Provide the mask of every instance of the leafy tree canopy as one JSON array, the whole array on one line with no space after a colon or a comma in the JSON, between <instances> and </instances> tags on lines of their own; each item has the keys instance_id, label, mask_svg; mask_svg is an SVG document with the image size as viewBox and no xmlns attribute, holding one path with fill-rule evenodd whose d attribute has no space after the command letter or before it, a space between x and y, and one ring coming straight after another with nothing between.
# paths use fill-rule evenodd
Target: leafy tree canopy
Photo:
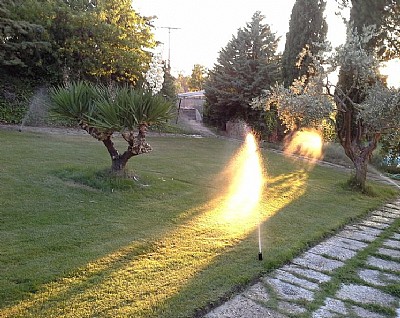
<instances>
[{"instance_id":1,"label":"leafy tree canopy","mask_svg":"<svg viewBox=\"0 0 400 318\"><path fill-rule=\"evenodd\" d=\"M192 72L191 76L189 80L189 87L190 91L200 91L204 89L204 83L206 82L207 76L207 69L203 66L199 64L195 64L192 70Z\"/></svg>"},{"instance_id":2,"label":"leafy tree canopy","mask_svg":"<svg viewBox=\"0 0 400 318\"><path fill-rule=\"evenodd\" d=\"M138 14L132 7L130 0L14 0L14 2L7 0L1 7L1 20L0 25L7 25L0 28L0 32L9 32L3 37L2 45L7 47L4 54L8 64L26 64L26 60L36 64L44 62L41 50L45 49L49 50L53 58L47 58L46 64L52 64L57 71L59 75L69 76L70 80L83 79L105 82L114 81L135 84L143 80L152 58L151 49L156 46L152 31L152 27L149 19ZM22 49L15 45L24 45Z\"/></svg>"}]
</instances>

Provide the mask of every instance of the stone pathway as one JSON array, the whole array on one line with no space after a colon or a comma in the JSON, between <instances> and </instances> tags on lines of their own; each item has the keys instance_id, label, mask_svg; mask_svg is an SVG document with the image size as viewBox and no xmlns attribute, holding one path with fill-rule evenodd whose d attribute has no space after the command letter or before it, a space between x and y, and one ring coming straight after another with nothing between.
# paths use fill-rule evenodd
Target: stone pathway
<instances>
[{"instance_id":1,"label":"stone pathway","mask_svg":"<svg viewBox=\"0 0 400 318\"><path fill-rule=\"evenodd\" d=\"M365 219L356 224L346 226L343 230L304 253L288 264L261 278L260 281L243 292L205 315L204 318L243 318L274 317L278 318L295 317L327 318L334 317L361 317L376 318L395 317L400 318L400 300L398 296L400 289L400 223L395 220L400 219L400 198L393 203L388 204L373 212ZM349 271L353 271L350 280L342 278ZM362 253L368 247L368 255Z\"/></svg>"}]
</instances>

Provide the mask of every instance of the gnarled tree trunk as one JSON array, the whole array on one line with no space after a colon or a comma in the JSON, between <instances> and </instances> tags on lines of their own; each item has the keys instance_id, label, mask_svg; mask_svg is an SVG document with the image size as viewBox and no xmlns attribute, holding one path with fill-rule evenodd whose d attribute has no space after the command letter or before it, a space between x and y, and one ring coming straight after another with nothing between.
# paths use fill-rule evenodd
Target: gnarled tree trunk
<instances>
[{"instance_id":1,"label":"gnarled tree trunk","mask_svg":"<svg viewBox=\"0 0 400 318\"><path fill-rule=\"evenodd\" d=\"M128 160L134 156L150 152L152 149L150 145L146 141L145 137L147 130L147 124L140 124L138 134L135 136L133 131L126 131L122 133L122 136L128 144L128 148L124 153L120 154L116 148L112 140L112 131L108 132L99 130L95 127L91 127L85 123L80 123L81 128L88 132L91 135L98 140L103 142L111 158L112 162L111 169L112 173L119 174L123 173L127 164Z\"/></svg>"},{"instance_id":2,"label":"gnarled tree trunk","mask_svg":"<svg viewBox=\"0 0 400 318\"><path fill-rule=\"evenodd\" d=\"M106 147L111 157L112 161L111 171L118 174L123 172L129 159L134 156L150 152L152 149L150 145L146 141L145 136L147 129L147 125L143 124L138 128L140 129L136 137L132 131L122 132L122 136L128 143L128 148L123 154L119 154L119 153L114 146L110 136L102 142Z\"/></svg>"},{"instance_id":3,"label":"gnarled tree trunk","mask_svg":"<svg viewBox=\"0 0 400 318\"><path fill-rule=\"evenodd\" d=\"M336 118L336 129L338 138L346 154L354 164L355 174L351 182L354 187L359 189L364 192L366 188L366 181L368 168L368 164L373 152L376 148L380 137L380 133L374 133L370 135L366 134L366 129L361 119L357 118L357 112L352 105L344 103L343 99L337 98L338 112ZM353 96L353 100L355 100L357 96Z\"/></svg>"}]
</instances>

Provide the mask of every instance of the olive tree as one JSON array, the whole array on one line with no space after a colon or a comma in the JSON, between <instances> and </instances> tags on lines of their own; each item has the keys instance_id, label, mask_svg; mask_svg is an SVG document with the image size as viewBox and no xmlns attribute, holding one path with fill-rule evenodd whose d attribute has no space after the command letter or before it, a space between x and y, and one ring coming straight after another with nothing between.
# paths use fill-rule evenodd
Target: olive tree
<instances>
[{"instance_id":1,"label":"olive tree","mask_svg":"<svg viewBox=\"0 0 400 318\"><path fill-rule=\"evenodd\" d=\"M366 178L368 162L382 134L400 131L400 94L399 89L388 88L379 72L380 61L375 51L367 49L367 45L377 34L375 27L364 27L362 32L349 25L346 43L328 54L321 50L318 56L312 56L313 62L309 75L296 79L290 87L286 88L282 85L276 85L262 98L254 102L252 107L262 107L276 104L281 118L289 129L299 129L306 126L319 126L324 118L334 118L338 139L346 154L354 164L355 174L352 182L355 187L365 191ZM343 79L336 84L329 80L329 74L340 68L340 76L345 77L347 82L343 86ZM304 50L301 59L310 51Z\"/></svg>"}]
</instances>

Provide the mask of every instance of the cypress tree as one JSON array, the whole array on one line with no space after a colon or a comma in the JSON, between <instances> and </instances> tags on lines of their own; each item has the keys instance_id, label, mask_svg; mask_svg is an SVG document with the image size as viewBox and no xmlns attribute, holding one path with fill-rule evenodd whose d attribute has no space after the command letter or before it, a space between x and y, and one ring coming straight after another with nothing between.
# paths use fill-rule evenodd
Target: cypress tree
<instances>
[{"instance_id":1,"label":"cypress tree","mask_svg":"<svg viewBox=\"0 0 400 318\"><path fill-rule=\"evenodd\" d=\"M164 64L163 71L164 69L164 77L163 86L159 94L163 96L169 101L174 104L176 103L177 99L177 90L175 84L175 79L171 74L171 70L169 65Z\"/></svg>"},{"instance_id":2,"label":"cypress tree","mask_svg":"<svg viewBox=\"0 0 400 318\"><path fill-rule=\"evenodd\" d=\"M323 15L327 1L321 0L296 0L292 10L289 26L289 31L286 35L286 40L285 49L282 58L282 74L285 87L288 87L292 84L293 80L307 74L308 67L311 61L306 59L307 60L302 61L301 66L296 66L299 57L299 53L306 47L314 56L320 49L315 43L321 43L325 41L327 32L327 24Z\"/></svg>"}]
</instances>

